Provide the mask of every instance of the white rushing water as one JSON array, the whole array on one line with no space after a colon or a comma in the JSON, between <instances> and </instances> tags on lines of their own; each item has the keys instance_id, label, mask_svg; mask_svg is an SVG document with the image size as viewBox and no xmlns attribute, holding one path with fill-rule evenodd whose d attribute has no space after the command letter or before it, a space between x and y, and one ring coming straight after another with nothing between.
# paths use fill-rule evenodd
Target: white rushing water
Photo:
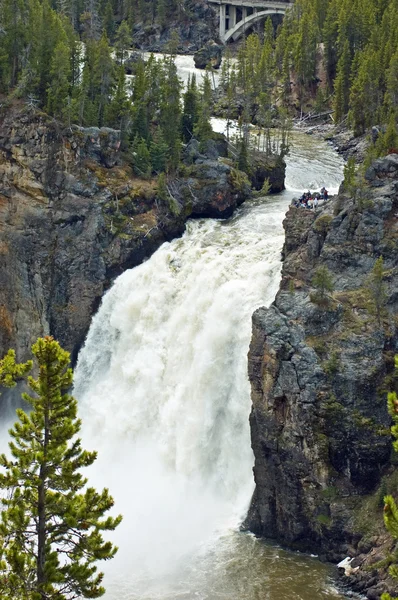
<instances>
[{"instance_id":1,"label":"white rushing water","mask_svg":"<svg viewBox=\"0 0 398 600\"><path fill-rule=\"evenodd\" d=\"M106 295L93 321L75 373L75 390L84 426L84 446L98 450L99 456L89 475L91 484L109 487L124 520L113 536L120 549L115 559L105 566L107 598L111 600L196 598L253 599L261 596L242 594L230 578L219 578L219 571L248 553L247 561L253 554L252 542L237 540L235 532L248 506L253 488L252 464L248 418L250 410L250 390L247 374L247 354L251 333L251 315L257 307L270 304L278 288L281 267L280 254L284 239L282 221L294 191L311 186L335 188L341 179L342 162L326 144L303 136L295 136L297 144L288 161L287 193L248 202L229 220L191 220L183 237L163 245L147 262L121 275ZM324 162L312 168L312 156L319 158L321 150ZM288 598L297 598L290 589ZM270 600L281 600L279 593Z\"/></svg>"},{"instance_id":2,"label":"white rushing water","mask_svg":"<svg viewBox=\"0 0 398 600\"><path fill-rule=\"evenodd\" d=\"M279 284L280 251L283 240L280 203L272 200L266 207L262 201L255 209L225 223L214 220L190 221L183 237L161 247L149 261L119 277L94 319L76 370L75 389L84 423L91 427L84 435L102 452L98 464L102 479L109 484L125 517L124 527L134 536L120 552L120 556L133 555L132 565L150 573L155 569L168 572L178 566L180 557L195 551L217 531L236 526L244 514L253 488L251 467L253 463L249 433L250 392L247 377L247 353L251 329L251 314L256 307L272 301Z\"/></svg>"}]
</instances>

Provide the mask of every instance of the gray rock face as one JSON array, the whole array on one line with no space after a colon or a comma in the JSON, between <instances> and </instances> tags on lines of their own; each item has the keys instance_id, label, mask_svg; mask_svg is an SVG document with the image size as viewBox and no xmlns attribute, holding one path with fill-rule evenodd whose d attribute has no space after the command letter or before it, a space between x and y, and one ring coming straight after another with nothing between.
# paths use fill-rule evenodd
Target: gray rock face
<instances>
[{"instance_id":1,"label":"gray rock face","mask_svg":"<svg viewBox=\"0 0 398 600\"><path fill-rule=\"evenodd\" d=\"M51 119L42 114L13 109L0 114L0 357L10 347L15 348L19 361L27 358L31 345L39 335L52 334L75 358L104 292L119 273L140 263L164 242L182 234L188 216L204 216L225 217L246 198L251 191L234 178L233 168L203 156L202 161L169 183L170 195L167 200L157 197L156 181L139 180L121 159L119 151L120 139L119 132L109 129L71 127L64 130Z\"/></svg>"},{"instance_id":2,"label":"gray rock face","mask_svg":"<svg viewBox=\"0 0 398 600\"><path fill-rule=\"evenodd\" d=\"M363 199L356 201L341 194L316 213L290 207L284 223L286 234L281 287L270 309L260 308L253 314L253 332L249 355L249 374L252 390L252 412L250 418L256 488L245 526L260 535L274 538L290 547L319 552L333 561L357 553L358 542L365 537L359 517L369 494L376 494L382 477L389 473L391 451L390 420L386 405L386 391L392 387L393 357L398 350L397 312L398 308L398 164L395 156L390 156L374 163L366 176L370 184ZM318 301L312 281L318 266L326 266L333 280L334 289L324 303ZM370 275L376 259L381 256L384 260L382 315L377 317L377 298L371 290ZM369 528L383 524L380 509L378 514L367 515Z\"/></svg>"},{"instance_id":3,"label":"gray rock face","mask_svg":"<svg viewBox=\"0 0 398 600\"><path fill-rule=\"evenodd\" d=\"M216 12L212 6L205 0L191 0L184 3L184 10L181 11L178 17L164 25L157 24L145 25L141 22L137 22L134 27L133 41L136 48L153 52L161 52L168 51L168 47L171 39L171 35L173 31L177 32L180 42L178 48L178 53L192 53L198 50L206 43L211 40L216 38L218 34L218 20Z\"/></svg>"},{"instance_id":4,"label":"gray rock face","mask_svg":"<svg viewBox=\"0 0 398 600\"><path fill-rule=\"evenodd\" d=\"M204 69L208 66L218 69L220 67L222 58L222 46L218 45L213 41L209 41L208 43L194 54L194 59L195 67L200 69Z\"/></svg>"},{"instance_id":5,"label":"gray rock face","mask_svg":"<svg viewBox=\"0 0 398 600\"><path fill-rule=\"evenodd\" d=\"M275 155L268 156L263 153L255 151L251 155L251 170L252 168L251 181L252 187L256 190L262 190L265 180L268 180L271 193L279 193L285 189L285 178L286 162Z\"/></svg>"}]
</instances>

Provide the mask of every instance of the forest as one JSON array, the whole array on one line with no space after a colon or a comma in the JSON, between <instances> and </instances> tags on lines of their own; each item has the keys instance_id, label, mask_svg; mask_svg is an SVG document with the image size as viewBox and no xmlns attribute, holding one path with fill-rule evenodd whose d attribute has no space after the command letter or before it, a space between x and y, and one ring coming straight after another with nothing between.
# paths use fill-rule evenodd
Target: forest
<instances>
[{"instance_id":1,"label":"forest","mask_svg":"<svg viewBox=\"0 0 398 600\"><path fill-rule=\"evenodd\" d=\"M188 2L131 0L110 2L61 0L51 3L47 0L0 0L0 92L11 101L19 98L67 124L116 128L121 130L122 145L139 176L175 169L179 161L181 146L193 136L204 142L211 135L210 118L212 112L267 126L286 121L287 115L298 116L311 109L330 112L335 123L344 122L358 136L374 125L388 126L373 150L374 157L398 146L396 125L398 100L398 8L395 0L297 0L277 28L267 19L263 32L249 34L237 49L226 48L221 73L221 85L216 95L211 88L209 71L201 90L192 80L183 94L177 75L173 57L181 46L176 32L169 36L164 48L167 55L162 63L153 59L135 62L132 67L134 78L126 77L125 65L137 31L150 24L162 31L171 20L178 22L193 18Z\"/></svg>"}]
</instances>

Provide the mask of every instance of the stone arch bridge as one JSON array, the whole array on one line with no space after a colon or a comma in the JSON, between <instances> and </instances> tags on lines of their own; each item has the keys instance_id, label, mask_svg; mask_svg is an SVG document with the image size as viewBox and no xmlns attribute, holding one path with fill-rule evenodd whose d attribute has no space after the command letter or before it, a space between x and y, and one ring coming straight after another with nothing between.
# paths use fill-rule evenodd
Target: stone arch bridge
<instances>
[{"instance_id":1,"label":"stone arch bridge","mask_svg":"<svg viewBox=\"0 0 398 600\"><path fill-rule=\"evenodd\" d=\"M256 23L272 15L284 15L288 7L292 4L292 0L208 0L213 4L219 6L219 35L221 42L226 43L231 40L235 41L241 37L246 31Z\"/></svg>"}]
</instances>

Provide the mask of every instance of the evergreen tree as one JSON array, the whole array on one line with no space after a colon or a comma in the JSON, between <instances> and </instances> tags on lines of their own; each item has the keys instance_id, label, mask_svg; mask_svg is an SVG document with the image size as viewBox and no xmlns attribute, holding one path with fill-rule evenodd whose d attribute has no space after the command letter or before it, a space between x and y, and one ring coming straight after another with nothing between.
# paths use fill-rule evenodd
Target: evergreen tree
<instances>
[{"instance_id":1,"label":"evergreen tree","mask_svg":"<svg viewBox=\"0 0 398 600\"><path fill-rule=\"evenodd\" d=\"M0 360L0 385L6 387L14 387L16 379L22 378L31 369L33 365L32 360L22 364L16 363L14 350L9 350L7 354Z\"/></svg>"},{"instance_id":2,"label":"evergreen tree","mask_svg":"<svg viewBox=\"0 0 398 600\"><path fill-rule=\"evenodd\" d=\"M311 298L314 302L321 304L328 304L328 293L332 292L334 287L333 282L332 276L330 272L326 266L321 266L317 268L317 269L312 279L312 285L316 288L317 292Z\"/></svg>"},{"instance_id":3,"label":"evergreen tree","mask_svg":"<svg viewBox=\"0 0 398 600\"><path fill-rule=\"evenodd\" d=\"M167 21L166 16L166 4L165 0L158 0L156 6L156 19L159 24L163 30L166 26Z\"/></svg>"},{"instance_id":4,"label":"evergreen tree","mask_svg":"<svg viewBox=\"0 0 398 600\"><path fill-rule=\"evenodd\" d=\"M202 101L208 108L211 112L213 105L213 98L211 86L210 73L209 69L207 68L204 75L202 85L201 87Z\"/></svg>"},{"instance_id":5,"label":"evergreen tree","mask_svg":"<svg viewBox=\"0 0 398 600\"><path fill-rule=\"evenodd\" d=\"M384 266L383 257L379 257L375 262L371 273L367 281L367 291L372 304L372 308L376 316L377 322L380 326L387 299L387 293L386 286L384 283Z\"/></svg>"},{"instance_id":6,"label":"evergreen tree","mask_svg":"<svg viewBox=\"0 0 398 600\"><path fill-rule=\"evenodd\" d=\"M4 89L12 88L16 85L22 69L23 57L28 42L29 32L29 9L27 0L3 0L0 6L1 10L0 23L2 31L0 38L1 49L0 62L0 81Z\"/></svg>"},{"instance_id":7,"label":"evergreen tree","mask_svg":"<svg viewBox=\"0 0 398 600\"><path fill-rule=\"evenodd\" d=\"M103 18L103 24L105 32L108 38L111 42L114 40L115 26L115 21L113 9L111 3L108 1L105 7Z\"/></svg>"},{"instance_id":8,"label":"evergreen tree","mask_svg":"<svg viewBox=\"0 0 398 600\"><path fill-rule=\"evenodd\" d=\"M40 10L38 24L39 30L34 38L31 51L31 82L27 90L35 96L40 102L40 106L46 106L47 102L47 94L50 87L51 78L54 73L52 70L52 63L56 47L63 41L64 46L62 52L63 56L61 60L61 46L59 46L60 52L57 59L64 62L65 58L65 53L68 54L68 40L60 18L50 6L47 0L44 0ZM69 77L70 66L67 70Z\"/></svg>"},{"instance_id":9,"label":"evergreen tree","mask_svg":"<svg viewBox=\"0 0 398 600\"><path fill-rule=\"evenodd\" d=\"M108 40L104 32L98 44L98 47L94 69L95 85L95 95L93 99L98 108L97 110L98 126L100 127L104 125L104 117L107 106L110 102L115 80L114 76L115 72L114 62L112 59Z\"/></svg>"},{"instance_id":10,"label":"evergreen tree","mask_svg":"<svg viewBox=\"0 0 398 600\"><path fill-rule=\"evenodd\" d=\"M19 420L10 431L12 460L1 454L0 463L4 470L0 475L0 488L8 492L1 500L3 508L1 515L0 532L2 543L0 550L0 587L3 600L43 600L52 598L71 600L79 597L96 598L105 593L101 583L103 575L97 572L95 561L112 558L118 549L104 540L101 531L112 530L121 522L121 517L103 517L114 504L106 488L100 493L86 486L87 480L80 472L81 468L92 464L96 458L96 452L82 451L80 439L76 437L82 424L77 417L77 401L66 392L72 384L72 372L69 368L69 355L50 336L39 340L31 347L39 368L38 378L29 377L28 382L33 395L24 394L23 398L32 406L30 414L21 409L16 410Z\"/></svg>"},{"instance_id":11,"label":"evergreen tree","mask_svg":"<svg viewBox=\"0 0 398 600\"><path fill-rule=\"evenodd\" d=\"M158 129L155 134L153 140L151 141L149 149L152 166L152 170L156 173L160 173L166 170L168 155L168 146L164 140L162 133L160 129Z\"/></svg>"},{"instance_id":12,"label":"evergreen tree","mask_svg":"<svg viewBox=\"0 0 398 600\"><path fill-rule=\"evenodd\" d=\"M172 57L164 60L164 70L165 76L161 91L160 113L161 119L161 126L163 137L169 148L169 166L172 171L177 168L180 158L181 141L180 136L181 111L180 104L180 91L181 85L177 75L177 71L175 63Z\"/></svg>"},{"instance_id":13,"label":"evergreen tree","mask_svg":"<svg viewBox=\"0 0 398 600\"><path fill-rule=\"evenodd\" d=\"M198 102L195 76L193 75L191 80L188 81L187 88L184 94L183 101L183 109L181 126L182 130L182 138L185 143L189 142L193 135L194 129L198 121Z\"/></svg>"},{"instance_id":14,"label":"evergreen tree","mask_svg":"<svg viewBox=\"0 0 398 600\"><path fill-rule=\"evenodd\" d=\"M105 120L108 126L121 130L121 145L123 150L127 144L127 130L130 124L132 112L131 107L131 103L127 96L126 89L125 72L123 66L120 65L118 81L115 93L105 112Z\"/></svg>"},{"instance_id":15,"label":"evergreen tree","mask_svg":"<svg viewBox=\"0 0 398 600\"><path fill-rule=\"evenodd\" d=\"M65 113L70 87L70 52L66 43L62 41L56 46L52 59L50 73L50 84L48 90L48 99L47 108L50 113L58 117L62 117Z\"/></svg>"},{"instance_id":16,"label":"evergreen tree","mask_svg":"<svg viewBox=\"0 0 398 600\"><path fill-rule=\"evenodd\" d=\"M131 45L131 34L129 26L127 21L122 21L118 29L116 34L115 47L116 57L119 64L120 65L124 63L128 55L128 51Z\"/></svg>"},{"instance_id":17,"label":"evergreen tree","mask_svg":"<svg viewBox=\"0 0 398 600\"><path fill-rule=\"evenodd\" d=\"M386 86L387 88L385 102L388 109L393 110L398 110L398 49L391 57L388 70L386 74Z\"/></svg>"},{"instance_id":18,"label":"evergreen tree","mask_svg":"<svg viewBox=\"0 0 398 600\"><path fill-rule=\"evenodd\" d=\"M345 42L343 51L337 66L337 74L335 82L335 94L334 107L335 115L334 113L335 122L340 122L347 113L349 106L350 69L351 61L350 56L349 43L347 39Z\"/></svg>"},{"instance_id":19,"label":"evergreen tree","mask_svg":"<svg viewBox=\"0 0 398 600\"><path fill-rule=\"evenodd\" d=\"M209 72L208 69L203 80L202 91L202 95L200 107L195 117L196 122L194 125L194 132L195 136L201 143L203 148L206 142L212 138L213 132L210 121L213 101L212 100L212 96Z\"/></svg>"},{"instance_id":20,"label":"evergreen tree","mask_svg":"<svg viewBox=\"0 0 398 600\"><path fill-rule=\"evenodd\" d=\"M150 176L152 170L151 157L146 141L137 137L134 141L132 146L133 164L133 168L135 172L139 177L146 178Z\"/></svg>"},{"instance_id":21,"label":"evergreen tree","mask_svg":"<svg viewBox=\"0 0 398 600\"><path fill-rule=\"evenodd\" d=\"M394 499L390 494L384 498L384 521L386 528L396 541L398 538L398 508ZM393 421L393 425L391 428L391 433L395 439L393 442L393 447L396 452L398 451L398 399L396 391L388 392L387 406L388 404L388 411ZM393 563L389 568L390 575L396 579L398 579L398 558L397 551L395 551L393 557ZM380 600L393 600L389 594L383 594ZM395 368L397 373L398 367L398 355L395 358Z\"/></svg>"},{"instance_id":22,"label":"evergreen tree","mask_svg":"<svg viewBox=\"0 0 398 600\"><path fill-rule=\"evenodd\" d=\"M237 165L238 169L246 173L250 172L249 171L249 165L248 152L247 143L245 139L246 138L242 138L240 144L239 152L238 157L238 161Z\"/></svg>"}]
</instances>

